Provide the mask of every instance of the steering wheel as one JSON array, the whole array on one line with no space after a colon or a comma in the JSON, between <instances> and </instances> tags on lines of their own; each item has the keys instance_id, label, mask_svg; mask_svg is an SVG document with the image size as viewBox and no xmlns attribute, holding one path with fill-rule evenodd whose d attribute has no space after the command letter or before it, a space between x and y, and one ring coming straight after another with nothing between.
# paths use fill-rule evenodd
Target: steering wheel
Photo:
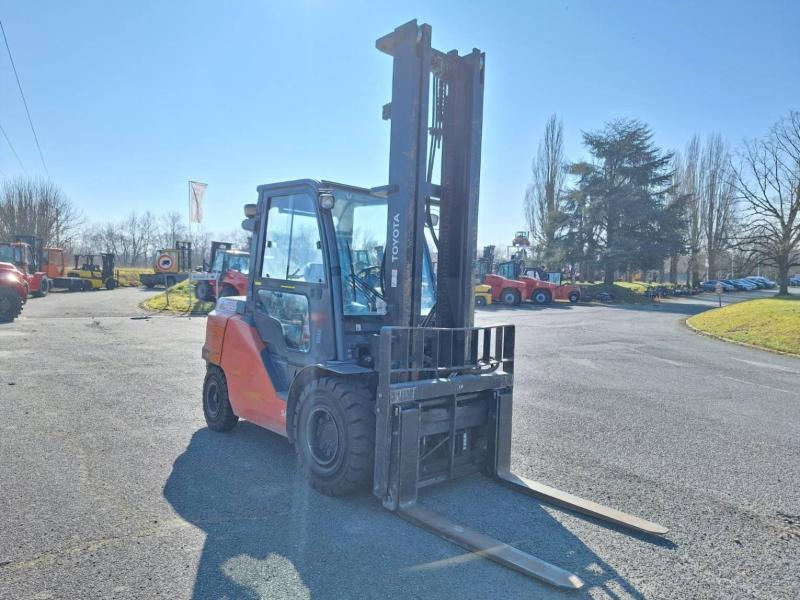
<instances>
[{"instance_id":1,"label":"steering wheel","mask_svg":"<svg viewBox=\"0 0 800 600\"><path fill-rule=\"evenodd\" d=\"M377 278L382 296L384 294L384 290L382 272L382 265L372 265L357 271L355 275L358 278L369 283L374 288L375 286L369 281L372 277Z\"/></svg>"}]
</instances>

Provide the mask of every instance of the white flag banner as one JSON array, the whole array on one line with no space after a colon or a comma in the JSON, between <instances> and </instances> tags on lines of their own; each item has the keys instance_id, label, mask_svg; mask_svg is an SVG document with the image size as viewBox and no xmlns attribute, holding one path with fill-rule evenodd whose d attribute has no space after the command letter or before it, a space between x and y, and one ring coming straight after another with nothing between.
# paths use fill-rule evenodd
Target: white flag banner
<instances>
[{"instance_id":1,"label":"white flag banner","mask_svg":"<svg viewBox=\"0 0 800 600\"><path fill-rule=\"evenodd\" d=\"M194 223L201 223L203 218L203 198L208 185L209 184L190 181L191 196L190 200L191 204L191 214L190 221Z\"/></svg>"}]
</instances>

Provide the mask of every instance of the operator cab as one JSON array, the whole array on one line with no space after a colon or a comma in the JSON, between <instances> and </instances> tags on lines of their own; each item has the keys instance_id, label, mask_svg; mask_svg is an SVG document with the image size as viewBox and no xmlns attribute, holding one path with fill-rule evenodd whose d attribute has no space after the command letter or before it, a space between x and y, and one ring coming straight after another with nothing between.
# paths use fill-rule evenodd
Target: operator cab
<instances>
[{"instance_id":1,"label":"operator cab","mask_svg":"<svg viewBox=\"0 0 800 600\"><path fill-rule=\"evenodd\" d=\"M246 312L250 313L269 354L289 381L304 366L332 361L353 363L370 369L380 328L390 319L385 290L393 283L386 267L388 196L385 192L326 181L300 180L260 186L256 216L243 222L243 227L253 231L252 256ZM435 299L435 286L431 254L426 245L424 250L421 311L423 317L432 310Z\"/></svg>"}]
</instances>

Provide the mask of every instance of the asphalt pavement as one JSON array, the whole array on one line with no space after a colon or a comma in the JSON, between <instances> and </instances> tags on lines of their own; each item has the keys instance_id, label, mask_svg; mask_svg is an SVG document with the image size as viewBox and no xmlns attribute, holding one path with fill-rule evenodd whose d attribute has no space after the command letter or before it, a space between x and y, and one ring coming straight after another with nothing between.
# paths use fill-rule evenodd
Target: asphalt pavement
<instances>
[{"instance_id":1,"label":"asphalt pavement","mask_svg":"<svg viewBox=\"0 0 800 600\"><path fill-rule=\"evenodd\" d=\"M393 516L368 494L336 499L313 492L296 472L294 453L283 438L242 422L229 434L217 434L204 427L200 398L204 366L200 356L205 318L158 315L148 318L135 306L150 294L133 288L77 294L57 293L29 302L19 320L0 330L0 598L597 598L797 598L800 590L800 359L728 344L689 332L681 320L716 303L711 295L650 306L559 305L550 307L489 308L478 312L477 324L513 323L517 326L513 467L517 473L661 523L671 529L667 537L652 539L561 511L477 477L423 491L422 504L578 574L588 584L581 592L560 592L462 550ZM754 295L724 295L726 302Z\"/></svg>"}]
</instances>

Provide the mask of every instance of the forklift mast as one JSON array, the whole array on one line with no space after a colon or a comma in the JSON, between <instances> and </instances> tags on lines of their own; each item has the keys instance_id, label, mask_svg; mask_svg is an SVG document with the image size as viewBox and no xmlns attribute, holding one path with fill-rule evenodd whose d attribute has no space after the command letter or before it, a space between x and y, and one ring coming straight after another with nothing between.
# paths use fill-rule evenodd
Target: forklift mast
<instances>
[{"instance_id":1,"label":"forklift mast","mask_svg":"<svg viewBox=\"0 0 800 600\"><path fill-rule=\"evenodd\" d=\"M435 314L423 324L444 327L471 327L473 322L474 295L472 289L474 262L476 252L485 55L476 49L461 57L456 50L444 53L431 47L431 27L413 20L376 41L377 49L393 57L392 101L383 108L383 118L391 120L391 139L389 169L389 214L387 236L387 287L385 297L388 307L389 325L412 327L420 326L423 249L427 225L437 247L437 276ZM434 234L432 210L438 206L439 235ZM440 148L439 177L435 182L436 153Z\"/></svg>"}]
</instances>

